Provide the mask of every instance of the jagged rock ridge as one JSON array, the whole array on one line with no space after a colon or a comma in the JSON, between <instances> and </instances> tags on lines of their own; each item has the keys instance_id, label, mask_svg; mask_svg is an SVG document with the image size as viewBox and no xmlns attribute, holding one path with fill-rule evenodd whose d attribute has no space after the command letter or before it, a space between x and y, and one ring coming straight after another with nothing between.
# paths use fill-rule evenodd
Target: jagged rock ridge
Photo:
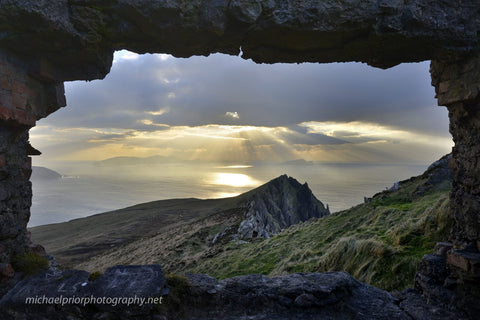
<instances>
[{"instance_id":1,"label":"jagged rock ridge","mask_svg":"<svg viewBox=\"0 0 480 320\"><path fill-rule=\"evenodd\" d=\"M268 238L273 235L279 233L283 229L292 225L314 218L319 218L324 216L330 214L329 208L324 206L323 203L314 196L307 183L301 185L296 179L283 175L241 196L240 206L245 208L244 215L245 219L238 226L229 226L222 232L216 235L213 241L214 243L227 236L232 236L233 239L248 240L256 237L261 238Z\"/></svg>"},{"instance_id":2,"label":"jagged rock ridge","mask_svg":"<svg viewBox=\"0 0 480 320\"><path fill-rule=\"evenodd\" d=\"M283 229L294 224L305 221L311 218L318 218L330 214L328 207L327 208L314 196L307 183L301 185L296 179L283 175L248 193L249 199L247 203L247 209L245 213L246 218L240 225L238 229L238 234L241 239L256 237L268 238L273 234L277 234Z\"/></svg>"}]
</instances>

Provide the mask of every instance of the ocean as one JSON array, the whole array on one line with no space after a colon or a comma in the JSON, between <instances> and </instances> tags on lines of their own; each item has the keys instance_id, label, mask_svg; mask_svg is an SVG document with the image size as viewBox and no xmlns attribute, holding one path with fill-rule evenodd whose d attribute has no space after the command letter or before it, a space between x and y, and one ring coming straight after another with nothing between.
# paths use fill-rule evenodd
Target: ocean
<instances>
[{"instance_id":1,"label":"ocean","mask_svg":"<svg viewBox=\"0 0 480 320\"><path fill-rule=\"evenodd\" d=\"M391 187L394 182L406 179L420 174L426 170L427 165L326 164L276 165L226 165L182 163L184 164L171 164L108 166L84 164L58 165L50 168L64 175L63 179L51 180L33 179L33 199L29 227L62 222L151 201L175 198L218 198L234 196L252 189L285 173L303 183L307 182L316 197L330 208L331 212L341 211L363 202L364 196L369 197L376 193Z\"/></svg>"}]
</instances>

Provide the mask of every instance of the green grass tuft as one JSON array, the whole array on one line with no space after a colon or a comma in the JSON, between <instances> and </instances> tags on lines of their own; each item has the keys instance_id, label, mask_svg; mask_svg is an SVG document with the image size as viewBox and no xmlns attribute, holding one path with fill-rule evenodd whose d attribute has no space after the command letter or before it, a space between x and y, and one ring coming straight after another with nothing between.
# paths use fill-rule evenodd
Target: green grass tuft
<instances>
[{"instance_id":1,"label":"green grass tuft","mask_svg":"<svg viewBox=\"0 0 480 320\"><path fill-rule=\"evenodd\" d=\"M33 252L28 252L17 256L13 258L12 265L15 270L22 272L26 275L32 275L49 268L49 264L48 259Z\"/></svg>"},{"instance_id":2,"label":"green grass tuft","mask_svg":"<svg viewBox=\"0 0 480 320\"><path fill-rule=\"evenodd\" d=\"M100 271L95 271L91 273L88 278L89 281L93 281L99 278L103 273Z\"/></svg>"},{"instance_id":3,"label":"green grass tuft","mask_svg":"<svg viewBox=\"0 0 480 320\"><path fill-rule=\"evenodd\" d=\"M191 291L191 285L186 277L173 274L166 274L166 282L167 286L170 290L167 296L165 296L161 304L157 306L157 311L162 314L169 314L176 313L182 310L182 305Z\"/></svg>"}]
</instances>

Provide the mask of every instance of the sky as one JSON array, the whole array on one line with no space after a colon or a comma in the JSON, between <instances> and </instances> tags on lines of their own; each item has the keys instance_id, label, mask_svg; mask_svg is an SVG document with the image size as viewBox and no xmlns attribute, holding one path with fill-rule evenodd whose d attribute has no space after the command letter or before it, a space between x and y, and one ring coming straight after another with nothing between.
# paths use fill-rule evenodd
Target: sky
<instances>
[{"instance_id":1,"label":"sky","mask_svg":"<svg viewBox=\"0 0 480 320\"><path fill-rule=\"evenodd\" d=\"M450 151L453 144L448 128L447 109L437 106L428 71L430 63L403 64L387 70L376 69L360 63L312 64L258 64L240 57L216 54L207 57L175 58L169 55L139 55L126 51L115 52L113 68L104 80L70 82L65 84L67 107L37 122L37 126L31 130L30 141L44 154L35 162L44 165L54 161L96 161L119 156L145 157L159 155L176 160L210 161L241 164L256 161L282 162L297 159L322 162L363 163L430 163Z\"/></svg>"}]
</instances>

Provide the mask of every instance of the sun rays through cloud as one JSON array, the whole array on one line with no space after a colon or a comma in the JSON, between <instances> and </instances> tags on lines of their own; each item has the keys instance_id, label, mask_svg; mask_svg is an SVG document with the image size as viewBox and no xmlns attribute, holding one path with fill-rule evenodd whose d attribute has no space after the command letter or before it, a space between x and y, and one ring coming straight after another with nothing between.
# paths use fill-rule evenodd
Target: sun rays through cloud
<instances>
[{"instance_id":1,"label":"sun rays through cloud","mask_svg":"<svg viewBox=\"0 0 480 320\"><path fill-rule=\"evenodd\" d=\"M65 161L95 161L118 156L146 157L156 155L166 156L176 161L210 161L241 165L253 162L281 162L298 159L323 162L429 162L450 151L453 144L449 134L446 110L435 106L434 93L429 81L427 63L402 65L388 70L378 70L356 63L342 64L258 65L240 58L218 54L179 60L169 55L141 55L126 51L115 52L113 69L104 81L66 83L68 107L39 122L38 126L31 130L31 141L44 153L43 160L54 159Z\"/></svg>"}]
</instances>

